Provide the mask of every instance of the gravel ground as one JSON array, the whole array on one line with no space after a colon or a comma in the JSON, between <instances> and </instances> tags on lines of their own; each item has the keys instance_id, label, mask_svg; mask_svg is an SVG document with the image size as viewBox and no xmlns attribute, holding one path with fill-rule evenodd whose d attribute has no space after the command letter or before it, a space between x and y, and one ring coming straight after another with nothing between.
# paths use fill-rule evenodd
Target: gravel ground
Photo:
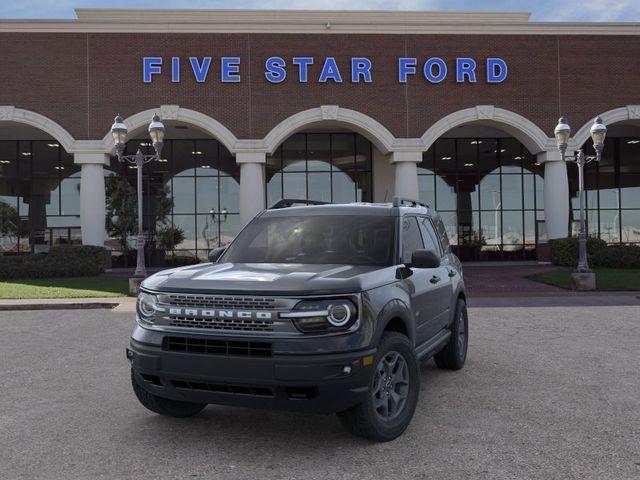
<instances>
[{"instance_id":1,"label":"gravel ground","mask_svg":"<svg viewBox=\"0 0 640 480\"><path fill-rule=\"evenodd\" d=\"M640 306L610 307L472 308L470 312L470 348L467 366L461 372L439 372L430 361L423 365L421 396L414 420L404 436L387 444L374 444L347 435L334 417L266 412L237 408L210 406L197 418L182 420L162 418L141 408L131 391L124 350L132 324L131 315L104 310L68 311L0 312L0 479L133 479L198 478L249 479L415 478L640 479Z\"/></svg>"}]
</instances>

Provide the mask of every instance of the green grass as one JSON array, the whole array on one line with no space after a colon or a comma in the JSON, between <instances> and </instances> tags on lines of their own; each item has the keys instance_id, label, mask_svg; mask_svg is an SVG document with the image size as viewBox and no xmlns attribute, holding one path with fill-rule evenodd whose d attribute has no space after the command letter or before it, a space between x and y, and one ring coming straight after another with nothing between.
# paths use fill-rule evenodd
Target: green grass
<instances>
[{"instance_id":1,"label":"green grass","mask_svg":"<svg viewBox=\"0 0 640 480\"><path fill-rule=\"evenodd\" d=\"M596 289L599 291L640 291L640 269L623 269L601 268L595 268L596 278ZM539 282L567 289L571 289L571 276L572 268L559 268L559 269L527 276L527 278Z\"/></svg>"},{"instance_id":2,"label":"green grass","mask_svg":"<svg viewBox=\"0 0 640 480\"><path fill-rule=\"evenodd\" d=\"M128 295L128 279L123 277L96 276L90 277L47 278L37 279L21 279L5 281L0 281L0 299L23 299L56 298L88 298L124 296Z\"/></svg>"}]
</instances>

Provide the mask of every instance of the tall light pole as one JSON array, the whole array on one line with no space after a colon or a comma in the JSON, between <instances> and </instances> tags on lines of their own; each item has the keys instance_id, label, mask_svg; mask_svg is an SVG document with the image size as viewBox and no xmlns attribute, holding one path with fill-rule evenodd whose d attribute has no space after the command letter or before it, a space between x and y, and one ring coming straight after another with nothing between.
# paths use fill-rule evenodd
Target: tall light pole
<instances>
[{"instance_id":1,"label":"tall light pole","mask_svg":"<svg viewBox=\"0 0 640 480\"><path fill-rule=\"evenodd\" d=\"M589 267L586 248L587 236L585 216L584 166L593 161L598 162L600 161L607 129L602 120L598 115L591 127L590 132L596 156L589 156L585 155L582 148L570 156L566 154L571 129L567 121L564 117L560 118L554 132L558 148L560 150L563 160L572 162L577 164L578 169L580 212L579 253L579 258L577 267L574 273L581 274L593 274ZM595 276L592 277L593 288L595 288Z\"/></svg>"},{"instance_id":2,"label":"tall light pole","mask_svg":"<svg viewBox=\"0 0 640 480\"><path fill-rule=\"evenodd\" d=\"M146 272L144 252L145 239L143 231L143 214L142 169L144 164L154 160L160 160L165 132L165 128L158 115L154 114L150 124L148 130L156 154L148 155L144 155L139 148L135 155L124 155L127 134L128 130L121 115L116 116L111 131L114 140L117 158L121 162L127 162L135 166L137 170L137 194L138 216L138 230L136 246L137 248L137 264L134 276L139 277L146 277Z\"/></svg>"}]
</instances>

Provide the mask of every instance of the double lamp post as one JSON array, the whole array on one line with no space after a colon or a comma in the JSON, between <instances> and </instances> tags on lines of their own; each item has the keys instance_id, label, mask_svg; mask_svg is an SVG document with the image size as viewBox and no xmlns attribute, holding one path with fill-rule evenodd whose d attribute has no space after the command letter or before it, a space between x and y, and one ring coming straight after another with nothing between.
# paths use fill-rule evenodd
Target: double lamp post
<instances>
[{"instance_id":1,"label":"double lamp post","mask_svg":"<svg viewBox=\"0 0 640 480\"><path fill-rule=\"evenodd\" d=\"M582 149L568 155L566 152L571 131L570 127L565 118L561 117L554 131L555 138L563 160L575 163L578 169L580 216L579 227L579 258L577 267L572 276L572 284L575 290L595 290L595 275L589 267L587 253L587 234L585 213L586 203L584 185L584 166L592 161L600 162L607 129L599 115L590 128L590 132L596 156L585 155Z\"/></svg>"},{"instance_id":2,"label":"double lamp post","mask_svg":"<svg viewBox=\"0 0 640 480\"><path fill-rule=\"evenodd\" d=\"M115 120L111 128L111 132L115 143L116 156L120 162L126 162L134 165L137 170L137 185L138 229L136 245L137 249L137 263L134 277L146 277L145 257L144 252L145 239L143 231L143 218L142 171L143 165L151 161L160 160L165 133L165 128L159 116L155 113L148 127L148 131L152 142L155 153L150 155L144 155L139 148L135 155L124 155L125 147L128 130L121 115L116 116Z\"/></svg>"}]
</instances>

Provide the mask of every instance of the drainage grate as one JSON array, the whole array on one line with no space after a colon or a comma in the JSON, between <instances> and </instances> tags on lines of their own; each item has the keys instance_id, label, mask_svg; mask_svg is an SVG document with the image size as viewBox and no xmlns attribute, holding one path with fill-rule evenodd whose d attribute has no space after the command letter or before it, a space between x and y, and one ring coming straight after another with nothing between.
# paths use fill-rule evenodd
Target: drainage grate
<instances>
[{"instance_id":1,"label":"drainage grate","mask_svg":"<svg viewBox=\"0 0 640 480\"><path fill-rule=\"evenodd\" d=\"M272 389L268 387L263 387L239 385L219 384L204 383L184 380L172 380L171 382L174 387L178 389L183 389L203 391L218 393L223 393L237 395L244 395L266 397L275 397Z\"/></svg>"},{"instance_id":2,"label":"drainage grate","mask_svg":"<svg viewBox=\"0 0 640 480\"><path fill-rule=\"evenodd\" d=\"M197 353L214 355L231 356L264 357L271 357L272 353L272 348L271 343L265 342L237 341L213 339L206 339L183 337L165 337L164 346L165 350L190 353Z\"/></svg>"}]
</instances>

